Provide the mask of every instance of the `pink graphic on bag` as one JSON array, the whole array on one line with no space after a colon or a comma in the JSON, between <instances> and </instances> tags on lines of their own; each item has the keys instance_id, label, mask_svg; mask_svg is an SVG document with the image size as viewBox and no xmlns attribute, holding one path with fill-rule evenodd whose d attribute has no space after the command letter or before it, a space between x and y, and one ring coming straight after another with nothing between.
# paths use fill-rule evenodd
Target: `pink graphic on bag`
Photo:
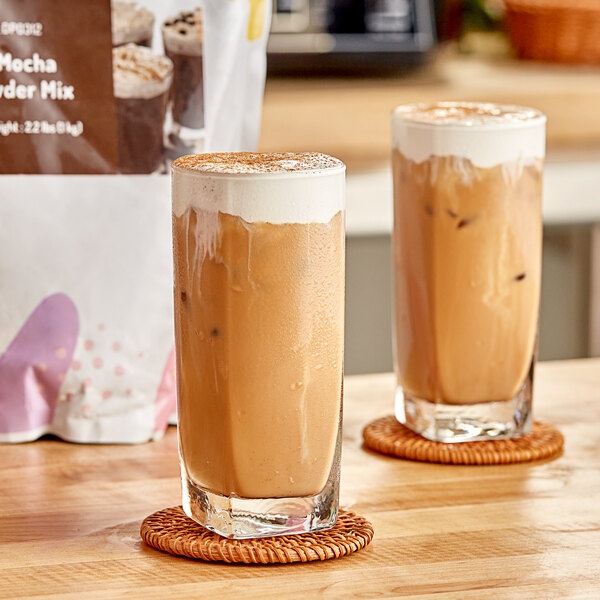
<instances>
[{"instance_id":1,"label":"pink graphic on bag","mask_svg":"<svg viewBox=\"0 0 600 600\"><path fill-rule=\"evenodd\" d=\"M51 423L61 384L71 364L79 330L79 321L77 309L71 299L66 294L58 293L45 298L34 310L0 358L0 434L30 431Z\"/></svg>"},{"instance_id":2,"label":"pink graphic on bag","mask_svg":"<svg viewBox=\"0 0 600 600\"><path fill-rule=\"evenodd\" d=\"M175 350L173 346L167 359L159 386L157 392L155 403L155 421L154 432L162 432L167 426L170 415L174 413L176 409L176 403Z\"/></svg>"}]
</instances>

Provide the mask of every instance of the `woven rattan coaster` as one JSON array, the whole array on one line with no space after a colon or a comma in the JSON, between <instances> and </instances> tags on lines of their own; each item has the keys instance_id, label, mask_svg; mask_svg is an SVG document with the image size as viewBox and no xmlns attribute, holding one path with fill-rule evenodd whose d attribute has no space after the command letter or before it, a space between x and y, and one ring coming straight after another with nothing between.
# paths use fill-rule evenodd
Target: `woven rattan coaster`
<instances>
[{"instance_id":1,"label":"woven rattan coaster","mask_svg":"<svg viewBox=\"0 0 600 600\"><path fill-rule=\"evenodd\" d=\"M561 433L551 425L534 421L531 432L519 438L512 439L450 443L431 441L413 432L398 422L394 416L388 416L376 420L365 427L363 431L364 444L368 448L380 453L400 458L424 462L464 465L494 465L533 461L553 456L563 449L564 439Z\"/></svg>"},{"instance_id":2,"label":"woven rattan coaster","mask_svg":"<svg viewBox=\"0 0 600 600\"><path fill-rule=\"evenodd\" d=\"M373 527L366 519L348 511L340 510L336 525L329 530L303 534L241 540L224 538L202 527L186 516L180 506L161 510L147 517L142 523L140 533L144 542L153 547L172 554L207 561L221 561L229 563L262 564L304 562L342 557L360 550L370 543L373 537Z\"/></svg>"}]
</instances>

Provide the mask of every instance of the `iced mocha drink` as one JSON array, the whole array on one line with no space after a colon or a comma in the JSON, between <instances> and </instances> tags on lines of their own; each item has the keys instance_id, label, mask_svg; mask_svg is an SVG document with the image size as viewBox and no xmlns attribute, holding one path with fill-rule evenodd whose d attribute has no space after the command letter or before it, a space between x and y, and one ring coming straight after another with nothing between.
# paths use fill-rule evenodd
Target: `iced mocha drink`
<instances>
[{"instance_id":1,"label":"iced mocha drink","mask_svg":"<svg viewBox=\"0 0 600 600\"><path fill-rule=\"evenodd\" d=\"M236 153L195 155L180 158L173 163L173 220L179 431L184 510L199 523L227 537L251 537L303 532L332 526L336 519L342 389L344 305L344 164L328 156L313 153L258 154Z\"/></svg>"},{"instance_id":2,"label":"iced mocha drink","mask_svg":"<svg viewBox=\"0 0 600 600\"><path fill-rule=\"evenodd\" d=\"M541 271L541 192L545 137L545 116L532 109L481 104L445 103L398 107L393 116L395 307L395 356L398 385L396 413L399 420L422 435L442 442L519 436L530 428L532 380L536 349Z\"/></svg>"},{"instance_id":3,"label":"iced mocha drink","mask_svg":"<svg viewBox=\"0 0 600 600\"><path fill-rule=\"evenodd\" d=\"M171 59L174 65L174 72L173 85L171 93L171 112L174 123L178 126L196 130L204 128L204 87L203 64L203 34L201 10L182 12L166 21L162 27L162 36L166 55Z\"/></svg>"},{"instance_id":4,"label":"iced mocha drink","mask_svg":"<svg viewBox=\"0 0 600 600\"><path fill-rule=\"evenodd\" d=\"M113 81L116 113L119 168L121 173L132 174L140 173L145 174L159 170L163 162L163 131L169 89L171 84L173 67L171 61L166 57L154 54L150 49L132 44L113 48Z\"/></svg>"}]
</instances>

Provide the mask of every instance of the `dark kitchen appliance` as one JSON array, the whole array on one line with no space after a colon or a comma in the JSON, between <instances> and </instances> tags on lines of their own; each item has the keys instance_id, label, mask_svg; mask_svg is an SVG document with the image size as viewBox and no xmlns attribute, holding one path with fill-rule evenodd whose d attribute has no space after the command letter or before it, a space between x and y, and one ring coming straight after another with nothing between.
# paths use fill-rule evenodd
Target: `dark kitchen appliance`
<instances>
[{"instance_id":1,"label":"dark kitchen appliance","mask_svg":"<svg viewBox=\"0 0 600 600\"><path fill-rule=\"evenodd\" d=\"M271 31L268 47L269 72L278 74L303 72L316 74L345 72L349 74L377 71L398 71L421 64L436 44L433 0L273 0L273 11Z\"/></svg>"}]
</instances>

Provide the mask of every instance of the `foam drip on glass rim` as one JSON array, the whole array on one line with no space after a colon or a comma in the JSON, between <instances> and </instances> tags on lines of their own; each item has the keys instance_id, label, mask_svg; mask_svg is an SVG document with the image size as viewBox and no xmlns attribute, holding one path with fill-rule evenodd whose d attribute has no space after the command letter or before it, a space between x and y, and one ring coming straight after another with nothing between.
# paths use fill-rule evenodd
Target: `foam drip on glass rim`
<instances>
[{"instance_id":1,"label":"foam drip on glass rim","mask_svg":"<svg viewBox=\"0 0 600 600\"><path fill-rule=\"evenodd\" d=\"M248 222L265 222L274 224L295 223L327 223L339 212L344 210L345 188L345 165L340 161L326 155L314 153L250 154L244 153L246 157L257 157L257 161L276 157L269 165L253 163L235 166L235 154L225 155L199 155L198 162L193 162L193 157L183 157L172 164L173 175L172 184L173 214L180 217L188 208L237 216ZM218 164L210 162L210 156L217 157L232 156L232 162L229 167L226 162ZM202 168L201 161L205 161L206 169Z\"/></svg>"}]
</instances>

